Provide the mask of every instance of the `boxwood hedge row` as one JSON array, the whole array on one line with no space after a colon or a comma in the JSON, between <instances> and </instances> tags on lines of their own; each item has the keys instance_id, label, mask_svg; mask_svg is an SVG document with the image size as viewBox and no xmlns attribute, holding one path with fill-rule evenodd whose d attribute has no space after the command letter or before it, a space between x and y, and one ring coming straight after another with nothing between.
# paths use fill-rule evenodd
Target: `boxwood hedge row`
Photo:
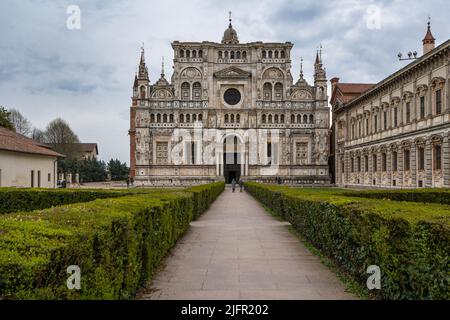
<instances>
[{"instance_id":1,"label":"boxwood hedge row","mask_svg":"<svg viewBox=\"0 0 450 320\"><path fill-rule=\"evenodd\" d=\"M23 211L29 211L48 208L56 206L91 201L96 199L117 197L126 195L131 193L125 191L93 190L78 190L70 189L60 190L38 189L24 189L0 188L0 214Z\"/></svg>"},{"instance_id":2,"label":"boxwood hedge row","mask_svg":"<svg viewBox=\"0 0 450 320\"><path fill-rule=\"evenodd\" d=\"M161 260L189 226L191 219L202 212L220 193L224 187L224 183L215 183L209 185L180 191L139 193L114 198L98 199L91 202L60 206L38 211L15 213L0 216L0 298L7 299L125 299L132 298L137 290L148 281ZM72 265L80 266L81 273L81 290L68 290L66 283L68 277L67 268ZM199 205L198 201L209 201Z\"/></svg>"},{"instance_id":3,"label":"boxwood hedge row","mask_svg":"<svg viewBox=\"0 0 450 320\"><path fill-rule=\"evenodd\" d=\"M343 193L349 196L354 196L366 198L381 199L388 199L396 201L406 201L428 203L437 203L446 204L450 205L450 189L413 189L409 190L378 190L356 191L351 191Z\"/></svg>"},{"instance_id":4,"label":"boxwood hedge row","mask_svg":"<svg viewBox=\"0 0 450 320\"><path fill-rule=\"evenodd\" d=\"M247 183L246 188L254 197L292 224L297 231L324 254L336 262L342 269L365 287L368 276L366 267L377 264L381 270L381 289L368 292L371 297L381 299L450 299L450 262L449 258L450 248L450 205L425 204L391 201L384 201L345 196L339 191L312 189L298 189Z\"/></svg>"}]
</instances>

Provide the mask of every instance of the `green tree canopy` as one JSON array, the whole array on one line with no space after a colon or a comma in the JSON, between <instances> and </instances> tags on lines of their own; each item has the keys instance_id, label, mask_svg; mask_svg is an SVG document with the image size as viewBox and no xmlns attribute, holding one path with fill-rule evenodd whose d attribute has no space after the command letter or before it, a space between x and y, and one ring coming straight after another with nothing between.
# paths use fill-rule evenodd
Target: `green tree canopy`
<instances>
[{"instance_id":1,"label":"green tree canopy","mask_svg":"<svg viewBox=\"0 0 450 320\"><path fill-rule=\"evenodd\" d=\"M9 116L10 118L10 113L7 109L2 106L0 106L0 127L2 127L15 131L15 130L13 123L10 121Z\"/></svg>"},{"instance_id":2,"label":"green tree canopy","mask_svg":"<svg viewBox=\"0 0 450 320\"><path fill-rule=\"evenodd\" d=\"M121 163L120 160L116 159L112 159L108 162L107 166L109 171L111 175L111 179L114 180L122 180L127 179L127 178L129 174L129 169L126 163Z\"/></svg>"}]
</instances>

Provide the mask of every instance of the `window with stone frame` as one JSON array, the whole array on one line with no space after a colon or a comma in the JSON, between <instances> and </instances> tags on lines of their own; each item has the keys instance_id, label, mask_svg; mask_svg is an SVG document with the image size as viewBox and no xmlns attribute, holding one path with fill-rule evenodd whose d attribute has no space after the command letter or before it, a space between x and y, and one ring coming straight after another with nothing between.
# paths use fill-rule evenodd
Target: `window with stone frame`
<instances>
[{"instance_id":1,"label":"window with stone frame","mask_svg":"<svg viewBox=\"0 0 450 320\"><path fill-rule=\"evenodd\" d=\"M442 93L441 89L437 89L435 92L435 111L436 115L437 115L441 114L442 110Z\"/></svg>"},{"instance_id":2,"label":"window with stone frame","mask_svg":"<svg viewBox=\"0 0 450 320\"><path fill-rule=\"evenodd\" d=\"M378 129L378 117L375 113L374 118L374 133L377 133Z\"/></svg>"},{"instance_id":3,"label":"window with stone frame","mask_svg":"<svg viewBox=\"0 0 450 320\"><path fill-rule=\"evenodd\" d=\"M351 161L350 173L351 171L353 174L354 170L354 159L352 156Z\"/></svg>"},{"instance_id":4,"label":"window with stone frame","mask_svg":"<svg viewBox=\"0 0 450 320\"><path fill-rule=\"evenodd\" d=\"M365 133L367 137L369 134L369 118L366 118L365 125L366 129L365 127Z\"/></svg>"},{"instance_id":5,"label":"window with stone frame","mask_svg":"<svg viewBox=\"0 0 450 320\"><path fill-rule=\"evenodd\" d=\"M442 149L441 144L434 144L433 149L433 156L434 170L441 170L442 168Z\"/></svg>"},{"instance_id":6,"label":"window with stone frame","mask_svg":"<svg viewBox=\"0 0 450 320\"><path fill-rule=\"evenodd\" d=\"M369 170L369 157L366 155L364 158L365 172L368 172Z\"/></svg>"},{"instance_id":7,"label":"window with stone frame","mask_svg":"<svg viewBox=\"0 0 450 320\"><path fill-rule=\"evenodd\" d=\"M410 151L409 149L405 149L403 152L404 158L404 171L409 171L410 169Z\"/></svg>"},{"instance_id":8,"label":"window with stone frame","mask_svg":"<svg viewBox=\"0 0 450 320\"><path fill-rule=\"evenodd\" d=\"M156 164L168 164L168 142L157 142L156 145Z\"/></svg>"},{"instance_id":9,"label":"window with stone frame","mask_svg":"<svg viewBox=\"0 0 450 320\"><path fill-rule=\"evenodd\" d=\"M185 82L181 84L181 99L184 100L190 100L190 87L189 83Z\"/></svg>"},{"instance_id":10,"label":"window with stone frame","mask_svg":"<svg viewBox=\"0 0 450 320\"><path fill-rule=\"evenodd\" d=\"M186 142L185 149L185 155L186 159L185 160L187 165L192 165L196 164L196 146L195 142L189 141L190 142Z\"/></svg>"},{"instance_id":11,"label":"window with stone frame","mask_svg":"<svg viewBox=\"0 0 450 320\"><path fill-rule=\"evenodd\" d=\"M193 100L201 100L201 84L199 82L195 82L193 85Z\"/></svg>"},{"instance_id":12,"label":"window with stone frame","mask_svg":"<svg viewBox=\"0 0 450 320\"><path fill-rule=\"evenodd\" d=\"M398 169L398 155L396 151L393 151L392 154L392 171L396 172Z\"/></svg>"},{"instance_id":13,"label":"window with stone frame","mask_svg":"<svg viewBox=\"0 0 450 320\"><path fill-rule=\"evenodd\" d=\"M396 106L393 111L394 113L394 127L397 127L398 125L398 109Z\"/></svg>"},{"instance_id":14,"label":"window with stone frame","mask_svg":"<svg viewBox=\"0 0 450 320\"><path fill-rule=\"evenodd\" d=\"M383 152L382 155L382 166L381 170L384 172L388 171L387 170L387 156L385 152Z\"/></svg>"},{"instance_id":15,"label":"window with stone frame","mask_svg":"<svg viewBox=\"0 0 450 320\"><path fill-rule=\"evenodd\" d=\"M425 148L422 146L418 146L417 149L418 166L418 170L421 171L423 171L425 168Z\"/></svg>"},{"instance_id":16,"label":"window with stone frame","mask_svg":"<svg viewBox=\"0 0 450 320\"><path fill-rule=\"evenodd\" d=\"M419 113L420 119L424 119L425 117L425 96L421 96L419 100Z\"/></svg>"},{"instance_id":17,"label":"window with stone frame","mask_svg":"<svg viewBox=\"0 0 450 320\"><path fill-rule=\"evenodd\" d=\"M280 83L276 83L274 89L275 87L275 100L282 100L283 98L283 85Z\"/></svg>"},{"instance_id":18,"label":"window with stone frame","mask_svg":"<svg viewBox=\"0 0 450 320\"><path fill-rule=\"evenodd\" d=\"M387 111L384 111L383 114L383 130L387 130L387 122L388 124L387 118L388 116Z\"/></svg>"},{"instance_id":19,"label":"window with stone frame","mask_svg":"<svg viewBox=\"0 0 450 320\"><path fill-rule=\"evenodd\" d=\"M145 99L146 97L146 90L145 86L141 86L140 89L140 97L141 99Z\"/></svg>"},{"instance_id":20,"label":"window with stone frame","mask_svg":"<svg viewBox=\"0 0 450 320\"><path fill-rule=\"evenodd\" d=\"M296 164L300 165L304 165L308 164L308 142L296 142Z\"/></svg>"},{"instance_id":21,"label":"window with stone frame","mask_svg":"<svg viewBox=\"0 0 450 320\"><path fill-rule=\"evenodd\" d=\"M411 121L411 113L410 102L406 102L405 110L406 116L406 123L410 123Z\"/></svg>"},{"instance_id":22,"label":"window with stone frame","mask_svg":"<svg viewBox=\"0 0 450 320\"><path fill-rule=\"evenodd\" d=\"M263 99L268 101L272 100L272 84L270 83L265 83L263 86Z\"/></svg>"},{"instance_id":23,"label":"window with stone frame","mask_svg":"<svg viewBox=\"0 0 450 320\"><path fill-rule=\"evenodd\" d=\"M378 171L377 160L377 154L373 154L372 157L372 170L373 172L377 172Z\"/></svg>"},{"instance_id":24,"label":"window with stone frame","mask_svg":"<svg viewBox=\"0 0 450 320\"><path fill-rule=\"evenodd\" d=\"M359 155L357 158L357 171L360 172L361 172L361 158Z\"/></svg>"}]
</instances>

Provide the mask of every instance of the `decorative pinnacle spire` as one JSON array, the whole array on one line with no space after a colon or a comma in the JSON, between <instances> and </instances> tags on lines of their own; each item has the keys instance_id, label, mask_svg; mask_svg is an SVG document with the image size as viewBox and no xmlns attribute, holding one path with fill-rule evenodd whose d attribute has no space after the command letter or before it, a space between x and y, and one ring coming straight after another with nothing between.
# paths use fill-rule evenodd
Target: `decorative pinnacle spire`
<instances>
[{"instance_id":1,"label":"decorative pinnacle spire","mask_svg":"<svg viewBox=\"0 0 450 320\"><path fill-rule=\"evenodd\" d=\"M303 58L301 57L300 61L301 59L300 68L300 78L303 79L303 75L304 77L303 72Z\"/></svg>"},{"instance_id":2,"label":"decorative pinnacle spire","mask_svg":"<svg viewBox=\"0 0 450 320\"><path fill-rule=\"evenodd\" d=\"M140 62L141 64L145 63L145 54L144 43L142 43L141 50L141 58Z\"/></svg>"},{"instance_id":3,"label":"decorative pinnacle spire","mask_svg":"<svg viewBox=\"0 0 450 320\"><path fill-rule=\"evenodd\" d=\"M432 34L431 31L431 18L429 15L427 25L427 30L424 40L423 38L423 43L432 43L434 44L435 39Z\"/></svg>"},{"instance_id":4,"label":"decorative pinnacle spire","mask_svg":"<svg viewBox=\"0 0 450 320\"><path fill-rule=\"evenodd\" d=\"M322 61L322 44L320 44L319 51L319 57L321 63Z\"/></svg>"},{"instance_id":5,"label":"decorative pinnacle spire","mask_svg":"<svg viewBox=\"0 0 450 320\"><path fill-rule=\"evenodd\" d=\"M229 28L232 28L232 11L229 11Z\"/></svg>"},{"instance_id":6,"label":"decorative pinnacle spire","mask_svg":"<svg viewBox=\"0 0 450 320\"><path fill-rule=\"evenodd\" d=\"M162 56L162 67L161 72L161 76L163 79L165 75L164 66L164 56Z\"/></svg>"}]
</instances>

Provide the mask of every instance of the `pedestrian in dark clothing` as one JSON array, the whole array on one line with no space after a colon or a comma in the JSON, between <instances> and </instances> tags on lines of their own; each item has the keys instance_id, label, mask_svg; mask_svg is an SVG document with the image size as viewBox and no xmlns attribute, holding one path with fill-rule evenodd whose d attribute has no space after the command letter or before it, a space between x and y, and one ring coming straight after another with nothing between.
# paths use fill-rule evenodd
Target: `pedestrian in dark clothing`
<instances>
[{"instance_id":1,"label":"pedestrian in dark clothing","mask_svg":"<svg viewBox=\"0 0 450 320\"><path fill-rule=\"evenodd\" d=\"M232 185L232 192L235 192L236 182L237 181L233 178L231 183Z\"/></svg>"},{"instance_id":2,"label":"pedestrian in dark clothing","mask_svg":"<svg viewBox=\"0 0 450 320\"><path fill-rule=\"evenodd\" d=\"M243 190L244 183L242 179L240 179L238 183L240 188L240 192L244 191Z\"/></svg>"}]
</instances>

